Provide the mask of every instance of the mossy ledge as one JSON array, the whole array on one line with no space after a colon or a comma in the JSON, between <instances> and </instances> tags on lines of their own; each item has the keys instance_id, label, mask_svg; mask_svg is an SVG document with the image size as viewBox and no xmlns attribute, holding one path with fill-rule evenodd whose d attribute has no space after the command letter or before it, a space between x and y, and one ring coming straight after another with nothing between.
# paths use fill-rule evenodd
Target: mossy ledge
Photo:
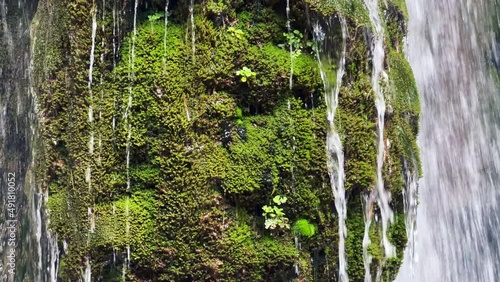
<instances>
[{"instance_id":1,"label":"mossy ledge","mask_svg":"<svg viewBox=\"0 0 500 282\"><path fill-rule=\"evenodd\" d=\"M343 13L348 24L346 72L342 83L337 121L345 152L346 188L348 201L347 238L348 273L351 281L363 281L362 239L364 230L361 196L373 190L376 167L376 114L370 82L371 63L367 38L371 28L362 1L322 3L314 0L291 1L291 28L302 35L299 43L301 52L294 57L293 87L289 86L291 57L287 47L285 1L196 1L194 8L194 49L188 1L170 1L168 25L165 31L164 2L139 0L136 37L132 32L134 2L128 0L98 2L61 0L41 0L33 23L34 51L34 80L42 118L43 157L38 170L38 179L49 192L50 226L57 233L61 250L60 281L78 281L85 270L86 257L90 258L94 281L163 281L329 281L336 280L338 235L334 202L326 166L325 143L327 126L323 87L314 51L307 42L313 39L310 23L316 18ZM403 1L389 1L380 7L386 29L386 70L389 79L385 88L388 107L385 138L388 145L383 174L387 189L391 191L395 220L388 235L397 249L397 257L385 262L380 244L380 226L374 224L370 232L373 276L380 267L384 269L383 281L392 281L398 270L406 242L403 208L404 163L413 163L412 169L420 171L416 136L418 132L419 101L411 70L402 53L403 39L406 34L406 14ZM299 237L300 249L294 246L294 233L288 228L266 229L262 207L273 204L276 194L288 198L280 207L289 221L306 220L315 232L309 237ZM97 22L91 99L88 83L92 37L92 18L95 10ZM122 274L127 245L131 251L130 267ZM89 154L90 131L95 137L95 150ZM92 103L95 119L89 123L88 110ZM126 166L127 141L130 147L130 166ZM127 118L129 92L133 98ZM86 178L88 167L91 172L91 186ZM134 51L133 67L130 59L131 47ZM96 231L88 232L92 220Z\"/></svg>"}]
</instances>

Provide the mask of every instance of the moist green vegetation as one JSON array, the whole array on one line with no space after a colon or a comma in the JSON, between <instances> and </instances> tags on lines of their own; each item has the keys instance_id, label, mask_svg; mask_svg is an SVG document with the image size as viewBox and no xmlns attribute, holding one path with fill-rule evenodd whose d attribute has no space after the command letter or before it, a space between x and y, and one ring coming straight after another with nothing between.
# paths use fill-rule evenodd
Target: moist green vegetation
<instances>
[{"instance_id":1,"label":"moist green vegetation","mask_svg":"<svg viewBox=\"0 0 500 282\"><path fill-rule=\"evenodd\" d=\"M58 233L59 245L68 245L61 257L60 275L61 281L77 281L82 276L86 257L90 256L93 280L121 281L127 246L131 251L131 263L125 274L127 281L324 281L336 277L338 240L336 211L326 166L325 140L327 127L323 87L315 54L311 46L312 32L306 21L318 12L325 14L344 13L348 23L346 72L341 87L337 121L345 152L346 187L348 200L347 238L348 270L351 281L363 281L362 241L364 228L361 198L374 188L376 160L376 112L370 82L371 63L364 31L369 31L369 21L362 1L340 1L330 6L312 1L292 1L292 36L287 33L283 3L276 2L247 4L243 1L209 1L197 3L194 8L195 54L192 45L187 1L172 2L167 30L164 25L163 3L150 2L147 9L140 5L136 36L132 31L131 2L106 2L106 7L98 7L93 82L88 88L93 8L90 2L58 0L40 2L32 33L35 42L34 79L41 109L44 144L38 174L49 193L50 227ZM398 257L384 263L380 242L380 226L373 224L370 231L373 276L381 266L387 270L383 277L395 277L406 241L402 199L404 163L419 165L415 137L418 132L418 96L411 71L400 50L405 32L403 12L398 5L389 4L387 23L387 101L391 108L387 113L386 138L388 146L384 167L385 186L392 191L396 222L390 229L391 240L398 248ZM286 224L266 225L266 218L286 219ZM113 6L126 15L113 23ZM291 59L294 66L293 86L289 85ZM290 56L288 44L301 51ZM294 236L298 237L301 248L294 247ZM93 108L93 121L89 121L89 107ZM89 232L92 221L96 224L94 233ZM287 201L273 201L278 195ZM93 134L93 153L89 148ZM127 167L127 147L130 153Z\"/></svg>"}]
</instances>

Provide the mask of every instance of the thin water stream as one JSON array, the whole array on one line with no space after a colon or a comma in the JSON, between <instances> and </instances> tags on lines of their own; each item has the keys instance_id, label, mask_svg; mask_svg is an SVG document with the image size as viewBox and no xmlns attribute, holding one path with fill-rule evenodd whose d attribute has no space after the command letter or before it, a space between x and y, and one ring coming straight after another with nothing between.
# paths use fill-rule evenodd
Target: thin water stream
<instances>
[{"instance_id":1,"label":"thin water stream","mask_svg":"<svg viewBox=\"0 0 500 282\"><path fill-rule=\"evenodd\" d=\"M340 137L335 122L335 118L345 65L346 53L347 25L345 18L341 16L337 19L330 17L316 24L314 28L314 37L316 44L316 52L325 92L325 100L327 107L327 118L329 125L326 143L327 165L331 187L335 201L335 205L338 215L339 249L339 281L344 282L348 281L347 266L347 259L345 249L345 239L347 236L347 230L345 221L347 217L347 206L345 194L344 180L345 176L344 167L344 154ZM342 48L340 52L340 56L336 54L334 32L337 20L339 21L342 33ZM331 66L338 65L336 72L332 70ZM337 57L341 57L337 62L335 61Z\"/></svg>"}]
</instances>

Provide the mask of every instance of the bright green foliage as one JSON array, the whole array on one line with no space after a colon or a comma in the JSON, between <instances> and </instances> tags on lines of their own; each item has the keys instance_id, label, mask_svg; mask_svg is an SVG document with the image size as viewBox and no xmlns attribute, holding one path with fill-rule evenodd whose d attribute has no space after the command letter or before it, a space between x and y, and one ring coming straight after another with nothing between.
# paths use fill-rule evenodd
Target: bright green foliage
<instances>
[{"instance_id":1,"label":"bright green foliage","mask_svg":"<svg viewBox=\"0 0 500 282\"><path fill-rule=\"evenodd\" d=\"M164 17L164 14L162 13L155 13L151 15L148 15L148 19L151 23L152 22L156 21Z\"/></svg>"},{"instance_id":2,"label":"bright green foliage","mask_svg":"<svg viewBox=\"0 0 500 282\"><path fill-rule=\"evenodd\" d=\"M241 76L241 80L242 82L246 82L249 79L256 76L256 73L252 71L247 67L243 67L242 69L237 71L236 74L237 76Z\"/></svg>"},{"instance_id":3,"label":"bright green foliage","mask_svg":"<svg viewBox=\"0 0 500 282\"><path fill-rule=\"evenodd\" d=\"M311 4L312 9L319 12L324 15L330 15L334 13L339 13L345 16L357 24L362 24L366 26L370 26L370 22L367 10L363 0L305 0L310 6Z\"/></svg>"},{"instance_id":4,"label":"bright green foliage","mask_svg":"<svg viewBox=\"0 0 500 282\"><path fill-rule=\"evenodd\" d=\"M312 224L306 219L299 219L293 224L292 229L294 232L300 234L301 236L308 237L312 237L316 232L316 227Z\"/></svg>"},{"instance_id":5,"label":"bright green foliage","mask_svg":"<svg viewBox=\"0 0 500 282\"><path fill-rule=\"evenodd\" d=\"M291 240L287 241L280 240L268 237L257 238L256 235L247 223L239 226L234 226L227 230L227 234L220 243L220 247L216 253L228 254L220 268L221 276L226 278L222 281L234 281L234 277L240 277L238 281L275 281L288 271L293 271L291 267L297 255L297 251L293 245Z\"/></svg>"},{"instance_id":6,"label":"bright green foliage","mask_svg":"<svg viewBox=\"0 0 500 282\"><path fill-rule=\"evenodd\" d=\"M418 93L415 80L409 64L405 59L403 54L393 51L388 55L390 67L389 78L393 88L392 95L393 107L399 112L416 116L420 113L420 107Z\"/></svg>"},{"instance_id":7,"label":"bright green foliage","mask_svg":"<svg viewBox=\"0 0 500 282\"><path fill-rule=\"evenodd\" d=\"M282 208L278 207L282 204L286 203L287 198L278 195L273 198L273 202L277 205L270 206L266 205L262 208L264 212L262 215L265 217L265 228L273 230L277 228L284 229L289 229L290 227L288 218L286 218Z\"/></svg>"},{"instance_id":8,"label":"bright green foliage","mask_svg":"<svg viewBox=\"0 0 500 282\"><path fill-rule=\"evenodd\" d=\"M231 34L239 39L243 39L244 33L241 29L237 29L233 27L229 27L228 30L229 34L230 32Z\"/></svg>"},{"instance_id":9,"label":"bright green foliage","mask_svg":"<svg viewBox=\"0 0 500 282\"><path fill-rule=\"evenodd\" d=\"M291 46L292 50L292 58L297 58L302 53L303 45L303 37L302 32L301 34L299 30L294 30L293 32L287 33L283 33L283 34L287 40L288 47L289 46Z\"/></svg>"}]
</instances>

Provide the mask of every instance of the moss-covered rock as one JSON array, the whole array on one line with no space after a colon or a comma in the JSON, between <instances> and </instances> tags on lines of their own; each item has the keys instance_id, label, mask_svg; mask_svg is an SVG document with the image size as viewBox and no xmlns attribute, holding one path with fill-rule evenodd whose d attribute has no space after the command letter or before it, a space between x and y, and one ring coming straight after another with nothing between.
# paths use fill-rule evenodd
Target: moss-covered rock
<instances>
[{"instance_id":1,"label":"moss-covered rock","mask_svg":"<svg viewBox=\"0 0 500 282\"><path fill-rule=\"evenodd\" d=\"M326 165L325 143L327 127L323 85L314 51L307 43L313 36L308 21L315 16L343 13L348 23L346 70L341 87L336 122L344 147L348 216L347 256L351 281L363 281L362 240L365 231L360 198L374 188L376 167L376 111L370 81L371 63L365 33L370 27L363 1L335 1L330 5L316 1L291 1L292 28L297 39L293 55L289 52L284 4L273 0L265 4L240 1L208 1L194 3L194 30L189 15L189 1L172 2L168 26L164 23L163 3L153 1L139 5L137 29L133 31L132 1L106 3L103 7L80 1L58 0L54 2L41 1L34 27L36 38L34 64L35 84L43 117L44 165L39 173L50 193L51 228L69 245L61 260L61 280L76 281L81 277L86 257L90 258L93 276L109 281L121 281L128 246L131 252L130 268L124 273L127 281L326 281L335 277L338 266L338 241L336 212ZM400 263L406 239L401 194L404 187L403 162L415 160L418 168L418 150L415 140L418 129L419 104L414 79L400 47L405 33L403 11L398 2L389 2L387 22L387 103L391 108L386 117L386 155L383 174L386 188L392 192L396 220L390 229L390 239L397 246L398 258L384 262L380 240L380 226L374 223L370 230L373 274L380 268L386 269L388 277L394 276ZM314 236L297 236L301 249L294 246L294 231L286 228L266 229L262 210L277 194L288 198L280 207L290 223L305 218L315 229ZM95 10L98 25L94 45L93 82L89 85L92 16ZM44 34L42 28L53 26L54 33ZM94 151L89 150L92 134L94 138ZM93 121L89 120L89 108L93 109ZM95 232L89 232L92 220L95 224ZM60 15L57 22L50 15ZM193 31L196 44L192 46Z\"/></svg>"}]
</instances>

